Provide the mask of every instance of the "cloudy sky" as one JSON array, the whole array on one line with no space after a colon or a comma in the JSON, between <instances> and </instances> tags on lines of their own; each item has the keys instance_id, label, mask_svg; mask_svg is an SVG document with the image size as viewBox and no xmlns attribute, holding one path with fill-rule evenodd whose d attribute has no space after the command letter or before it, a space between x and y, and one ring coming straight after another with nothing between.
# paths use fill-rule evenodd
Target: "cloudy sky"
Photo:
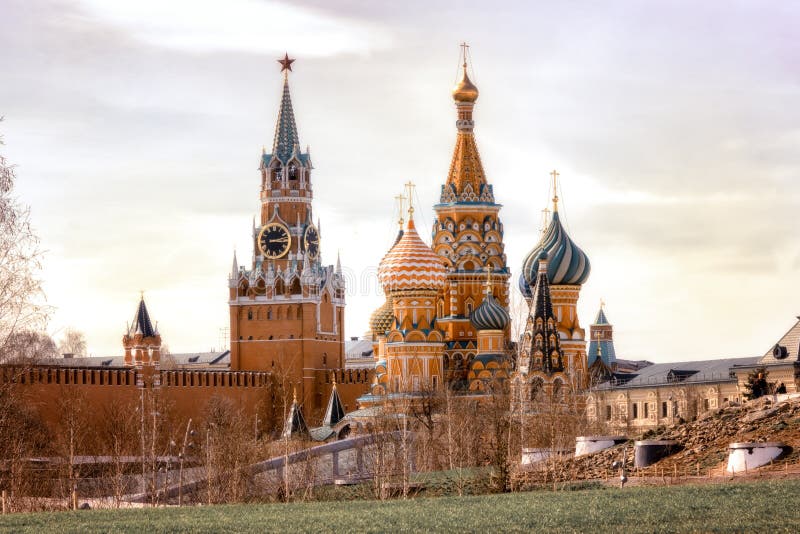
<instances>
[{"instance_id":1,"label":"cloudy sky","mask_svg":"<svg viewBox=\"0 0 800 534\"><path fill-rule=\"evenodd\" d=\"M417 225L429 229L455 138L455 113L449 93L457 72L458 42L469 41L480 97L474 118L484 165L502 210L508 259L516 279L523 256L537 242L541 211L548 203L548 173L555 168L562 174L562 211L571 235L592 259L592 275L582 290L578 313L587 327L605 298L620 357L662 361L762 354L791 326L800 310L800 117L800 3L775 1L555 2L300 1L78 0L0 0L0 110L6 157L18 166L18 195L27 203L47 254L43 275L48 301L54 308L49 330L57 338L67 325L85 331L93 355L120 354L120 338L143 288L152 314L172 352L220 348L219 331L228 324L227 281L233 249L248 261L250 224L258 206L260 146L270 146L281 88L278 59L285 51L297 58L291 84L301 143L310 144L315 164L315 210L322 222L322 258L332 264L339 250L349 277L347 335L364 333L369 313L383 301L371 276L394 235L392 198L408 179L418 183Z\"/></svg>"}]
</instances>

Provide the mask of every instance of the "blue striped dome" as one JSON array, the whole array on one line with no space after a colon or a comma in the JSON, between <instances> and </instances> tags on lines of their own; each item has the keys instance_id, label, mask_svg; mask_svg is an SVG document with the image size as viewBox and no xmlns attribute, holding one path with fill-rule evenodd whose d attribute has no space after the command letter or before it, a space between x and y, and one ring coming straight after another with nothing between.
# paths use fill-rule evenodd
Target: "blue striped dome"
<instances>
[{"instance_id":1,"label":"blue striped dome","mask_svg":"<svg viewBox=\"0 0 800 534\"><path fill-rule=\"evenodd\" d=\"M471 322L477 330L504 330L510 321L510 316L506 310L491 294L487 294L481 305L476 308L472 313L470 317Z\"/></svg>"},{"instance_id":2,"label":"blue striped dome","mask_svg":"<svg viewBox=\"0 0 800 534\"><path fill-rule=\"evenodd\" d=\"M547 252L549 259L547 272L550 285L582 285L588 278L591 270L589 258L570 238L561 224L557 210L553 216L545 234L537 245L525 258L519 280L519 288L525 297L530 297L532 293L531 288L536 282L540 255L542 251Z\"/></svg>"}]
</instances>

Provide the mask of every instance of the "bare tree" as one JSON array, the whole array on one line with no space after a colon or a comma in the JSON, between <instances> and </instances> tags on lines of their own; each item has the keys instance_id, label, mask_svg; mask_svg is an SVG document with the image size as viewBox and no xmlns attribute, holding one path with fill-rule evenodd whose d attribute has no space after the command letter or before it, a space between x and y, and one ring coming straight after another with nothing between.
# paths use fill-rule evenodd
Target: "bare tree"
<instances>
[{"instance_id":1,"label":"bare tree","mask_svg":"<svg viewBox=\"0 0 800 534\"><path fill-rule=\"evenodd\" d=\"M77 357L82 357L86 356L87 346L85 335L80 331L71 327L65 328L65 330L58 344L58 351L62 354L70 354Z\"/></svg>"},{"instance_id":2,"label":"bare tree","mask_svg":"<svg viewBox=\"0 0 800 534\"><path fill-rule=\"evenodd\" d=\"M39 331L43 329L46 318L46 309L42 302L41 282L36 275L41 266L41 252L38 246L38 239L31 227L29 217L29 209L20 203L13 194L13 190L16 177L14 168L0 152L0 361L4 361L8 343L17 332L24 331Z\"/></svg>"}]
</instances>

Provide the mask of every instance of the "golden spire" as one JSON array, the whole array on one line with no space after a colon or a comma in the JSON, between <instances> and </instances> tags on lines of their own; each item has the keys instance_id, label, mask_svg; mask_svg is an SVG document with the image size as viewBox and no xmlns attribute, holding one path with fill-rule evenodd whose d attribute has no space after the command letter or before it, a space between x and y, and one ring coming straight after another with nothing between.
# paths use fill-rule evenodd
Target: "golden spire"
<instances>
[{"instance_id":1,"label":"golden spire","mask_svg":"<svg viewBox=\"0 0 800 534\"><path fill-rule=\"evenodd\" d=\"M336 375L335 371L332 371L332 384L333 389L336 389Z\"/></svg>"},{"instance_id":2,"label":"golden spire","mask_svg":"<svg viewBox=\"0 0 800 534\"><path fill-rule=\"evenodd\" d=\"M293 403L295 404L297 403L296 386L293 386Z\"/></svg>"},{"instance_id":3,"label":"golden spire","mask_svg":"<svg viewBox=\"0 0 800 534\"><path fill-rule=\"evenodd\" d=\"M600 306L601 310L603 310L606 303L605 302L603 298L601 298L600 301Z\"/></svg>"},{"instance_id":4,"label":"golden spire","mask_svg":"<svg viewBox=\"0 0 800 534\"><path fill-rule=\"evenodd\" d=\"M468 51L469 45L465 42L460 45L462 49L461 55L463 59L462 68L462 75L461 79L454 87L452 93L453 98L457 102L474 103L477 99L479 94L478 89L470 80L467 73Z\"/></svg>"},{"instance_id":5,"label":"golden spire","mask_svg":"<svg viewBox=\"0 0 800 534\"><path fill-rule=\"evenodd\" d=\"M552 178L553 182L553 211L556 212L558 211L558 203L559 199L557 193L557 181L559 174L557 170L553 170L550 174Z\"/></svg>"},{"instance_id":6,"label":"golden spire","mask_svg":"<svg viewBox=\"0 0 800 534\"><path fill-rule=\"evenodd\" d=\"M492 279L492 275L493 267L491 263L489 263L486 268L487 273L487 277L485 285L486 285L486 292L487 296L492 294L492 284L491 286Z\"/></svg>"}]
</instances>

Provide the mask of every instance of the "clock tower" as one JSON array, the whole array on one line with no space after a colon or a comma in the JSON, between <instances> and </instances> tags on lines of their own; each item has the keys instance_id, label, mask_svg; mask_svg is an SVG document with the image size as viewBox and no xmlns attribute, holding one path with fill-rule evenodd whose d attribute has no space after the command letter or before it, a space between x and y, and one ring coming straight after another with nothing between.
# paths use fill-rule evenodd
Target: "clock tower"
<instances>
[{"instance_id":1,"label":"clock tower","mask_svg":"<svg viewBox=\"0 0 800 534\"><path fill-rule=\"evenodd\" d=\"M271 153L262 150L259 166L260 176L260 202L259 223L252 228L252 263L247 266L239 265L235 254L229 280L230 301L231 370L270 371L286 392L295 388L308 407L316 403L315 376L319 370L344 368L344 329L345 285L340 263L335 266L322 264L320 249L321 232L313 217L312 163L309 150L301 148L293 111L288 79L294 60L286 56L279 61L283 75L283 89Z\"/></svg>"}]
</instances>

